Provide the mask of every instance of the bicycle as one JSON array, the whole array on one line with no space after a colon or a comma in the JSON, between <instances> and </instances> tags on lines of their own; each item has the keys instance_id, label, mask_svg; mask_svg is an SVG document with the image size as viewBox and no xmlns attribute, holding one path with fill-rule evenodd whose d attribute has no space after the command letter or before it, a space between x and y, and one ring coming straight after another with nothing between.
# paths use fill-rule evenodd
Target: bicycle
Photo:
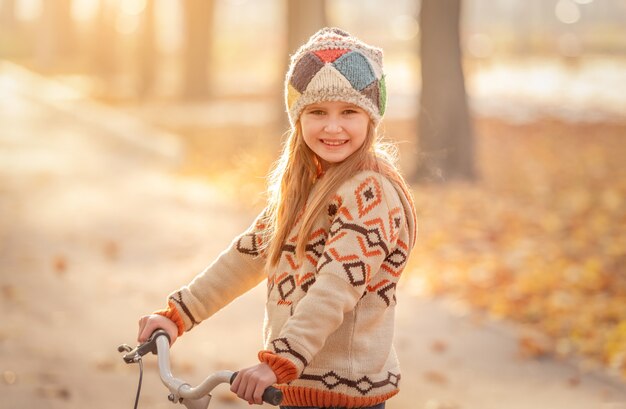
<instances>
[{"instance_id":1,"label":"bicycle","mask_svg":"<svg viewBox=\"0 0 626 409\"><path fill-rule=\"evenodd\" d=\"M122 358L128 364L139 364L140 371L137 391L134 408L137 409L140 395L143 375L143 356L151 352L157 355L158 367L161 380L170 392L168 399L173 403L179 403L184 405L189 409L207 409L211 399L211 391L220 384L225 383L232 384L238 372L225 370L216 372L208 376L202 383L193 387L186 382L173 376L171 372L169 351L170 343L170 336L163 330L156 330L147 341L133 348L125 344L118 346L119 353L126 352ZM263 401L277 407L281 402L283 397L281 390L271 386L263 392Z\"/></svg>"}]
</instances>

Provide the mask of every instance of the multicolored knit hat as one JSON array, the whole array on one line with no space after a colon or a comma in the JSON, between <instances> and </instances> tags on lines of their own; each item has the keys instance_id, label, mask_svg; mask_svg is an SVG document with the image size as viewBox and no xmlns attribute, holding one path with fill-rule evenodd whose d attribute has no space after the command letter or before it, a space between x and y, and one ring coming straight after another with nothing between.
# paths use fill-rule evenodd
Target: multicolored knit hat
<instances>
[{"instance_id":1,"label":"multicolored knit hat","mask_svg":"<svg viewBox=\"0 0 626 409\"><path fill-rule=\"evenodd\" d=\"M290 122L293 127L305 106L313 103L325 101L344 101L352 103L364 109L376 124L382 119L386 104L386 89L382 63L382 49L368 45L344 31L337 28L323 28L313 35L291 58L291 64L286 76L285 97Z\"/></svg>"}]
</instances>

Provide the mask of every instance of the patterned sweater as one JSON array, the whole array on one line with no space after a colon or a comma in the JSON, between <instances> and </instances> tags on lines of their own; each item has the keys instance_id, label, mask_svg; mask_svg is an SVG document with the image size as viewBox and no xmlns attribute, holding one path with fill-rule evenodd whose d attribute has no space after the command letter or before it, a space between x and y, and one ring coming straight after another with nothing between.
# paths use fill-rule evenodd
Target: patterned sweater
<instances>
[{"instance_id":1,"label":"patterned sweater","mask_svg":"<svg viewBox=\"0 0 626 409\"><path fill-rule=\"evenodd\" d=\"M397 394L401 375L392 342L393 335L396 286L414 243L416 231L415 213L409 193L374 171L363 171L353 177L339 188L324 214L316 221L306 247L305 259L299 264L295 256L295 246L298 224L294 226L278 264L267 272L264 254L258 249L262 239L263 221L261 217L207 268L188 285L171 294L168 299L168 309L159 312L176 322L181 333L190 329L263 280L267 278L266 318L264 324L264 349L259 354L260 361L269 364L276 374L285 398L282 405L297 406L329 406L358 407L375 405Z\"/></svg>"}]
</instances>

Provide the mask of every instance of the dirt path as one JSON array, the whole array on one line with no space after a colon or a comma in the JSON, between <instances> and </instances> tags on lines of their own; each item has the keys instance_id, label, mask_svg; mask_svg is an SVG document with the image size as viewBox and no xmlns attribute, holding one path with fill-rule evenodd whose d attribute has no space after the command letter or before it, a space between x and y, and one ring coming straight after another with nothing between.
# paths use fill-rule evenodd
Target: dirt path
<instances>
[{"instance_id":1,"label":"dirt path","mask_svg":"<svg viewBox=\"0 0 626 409\"><path fill-rule=\"evenodd\" d=\"M137 376L136 368L123 365L115 348L121 342L133 343L138 315L161 307L167 292L186 282L216 256L255 216L245 207L227 202L213 187L175 177L172 172L183 154L175 139L109 109L98 106L65 89L5 63L0 63L0 304L4 315L0 322L0 408L131 408ZM625 386L598 374L581 375L569 362L523 360L518 357L516 331L506 324L476 324L466 316L453 314L443 303L415 296L406 285L400 292L397 344L404 370L402 394L388 403L388 408L447 409L626 409ZM252 365L261 337L263 290L260 286L178 341L173 352L174 372L196 383L211 370ZM165 391L153 372L146 376L141 408L170 408ZM210 407L245 408L249 405L235 400L222 387Z\"/></svg>"}]
</instances>

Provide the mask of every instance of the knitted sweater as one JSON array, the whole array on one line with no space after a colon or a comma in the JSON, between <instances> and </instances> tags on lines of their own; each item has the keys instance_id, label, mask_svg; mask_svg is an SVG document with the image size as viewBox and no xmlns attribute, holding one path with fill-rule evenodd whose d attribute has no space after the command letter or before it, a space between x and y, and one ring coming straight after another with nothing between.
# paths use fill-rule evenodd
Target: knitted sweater
<instances>
[{"instance_id":1,"label":"knitted sweater","mask_svg":"<svg viewBox=\"0 0 626 409\"><path fill-rule=\"evenodd\" d=\"M263 220L261 216L220 255L218 259L189 284L169 296L169 309L159 312L176 322L181 333L191 328L261 281L267 278L266 318L264 324L264 349L259 354L260 361L269 364L276 374L285 398L282 404L292 406L333 406L352 407L371 406L386 400L397 393L401 374L392 343L396 300L396 286L415 240L416 226L414 209L408 193L374 171L362 171L339 187L326 211L315 223L306 246L305 260L298 264L295 255L295 243L299 225L295 225L276 266L267 272L265 256L258 250L262 240Z\"/></svg>"}]
</instances>

